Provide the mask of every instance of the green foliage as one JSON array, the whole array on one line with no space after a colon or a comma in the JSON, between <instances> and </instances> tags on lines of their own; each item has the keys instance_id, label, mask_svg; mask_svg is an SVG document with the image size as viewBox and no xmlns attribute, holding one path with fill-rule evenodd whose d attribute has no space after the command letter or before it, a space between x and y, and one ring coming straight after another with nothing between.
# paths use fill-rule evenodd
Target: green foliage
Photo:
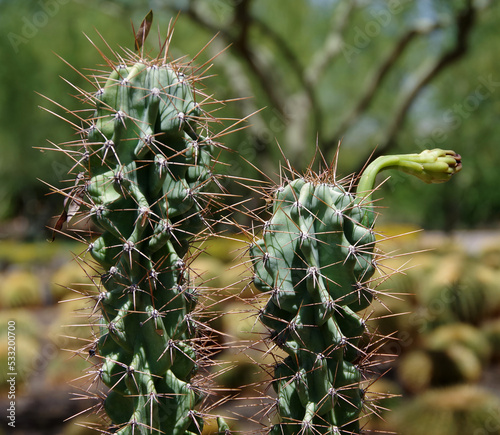
<instances>
[{"instance_id":1,"label":"green foliage","mask_svg":"<svg viewBox=\"0 0 500 435\"><path fill-rule=\"evenodd\" d=\"M1 127L0 132L0 143L2 158L0 164L0 219L10 218L20 213L35 227L36 237L40 237L40 229L46 225L51 212L40 207L39 198L44 198L47 189L36 178L54 185L65 177L70 160L60 153L53 153L49 158L34 148L46 146L46 137L57 143L74 137L71 127L59 124L56 119L45 116L38 108L42 101L37 92L52 96L57 95L57 101L62 107L53 110L64 117L64 107L74 106L74 101L63 81L53 78L63 76L78 87L84 86L85 80L65 65L54 53L76 67L96 64L99 54L89 48L88 43L82 35L84 29L98 28L105 29L109 24L109 11L90 2L84 7L79 2L51 0L39 2L22 0L14 2L0 2L0 22L4 36L0 42L0 52L2 59L0 70L1 81L10 85L0 86L0 97L2 101L10 101L9 105L3 104L0 108ZM120 28L106 34L108 42L115 43L127 29ZM56 203L55 197L53 202L48 201L54 208Z\"/></svg>"},{"instance_id":2,"label":"green foliage","mask_svg":"<svg viewBox=\"0 0 500 435\"><path fill-rule=\"evenodd\" d=\"M287 145L287 154L298 170L314 151L315 138L330 159L340 139L344 149L339 171L345 174L359 168L373 148L382 147L386 131L399 112L398 104L429 63L452 46L458 31L456 20L467 2L430 1L425 4L407 1L337 2L299 1L290 9L286 0L233 2L224 0L179 1L155 4L155 14L165 22L179 12L175 54L195 56L202 44L220 31L218 38L199 58L201 64L225 47L231 46L215 63L214 76L209 79L210 86L221 98L252 97L219 112L221 117L244 117L256 110L266 108L252 118L252 127L227 139L226 145L271 174L277 170L273 163L280 157L274 140ZM5 37L1 39L0 99L9 102L0 108L0 146L2 157L0 164L0 219L23 215L34 228L30 234L38 237L57 203L54 197L40 201L47 189L35 179L40 178L55 186L64 177L69 163L61 153L43 156L32 148L45 146L44 137L58 143L71 137L73 131L35 109L42 102L35 92L56 96L63 107L54 110L64 116L64 107L73 107L67 87L54 77L61 75L79 87L85 87L85 80L69 69L51 52L56 53L78 69L96 63L98 56L81 36L84 32L93 37L96 28L111 45L132 46L133 37L129 23L142 17L151 5L145 0L133 2L126 0L76 2L57 0L0 2L0 21ZM399 153L432 147L455 148L455 144L464 144L457 150L469 163L467 175L462 177L456 189L446 186L431 189L408 180L384 192L395 219L435 228L457 225L477 226L489 224L500 206L495 187L498 182L493 160L488 158L496 149L498 105L498 59L490 53L498 37L496 29L500 8L497 2L472 2L475 6L474 30L466 37L466 48L459 62L451 63L415 94L406 117L399 122L390 147ZM364 97L390 55L412 29L418 30L388 66L375 91L347 129L339 128ZM257 173L228 156L234 170L241 176L255 177ZM409 198L414 190L429 203L427 207L416 206ZM147 50L156 50L156 34L147 44ZM479 194L460 196L455 192L474 189ZM491 87L479 89L485 99L475 94L484 81ZM445 197L448 207L439 207Z\"/></svg>"}]
</instances>

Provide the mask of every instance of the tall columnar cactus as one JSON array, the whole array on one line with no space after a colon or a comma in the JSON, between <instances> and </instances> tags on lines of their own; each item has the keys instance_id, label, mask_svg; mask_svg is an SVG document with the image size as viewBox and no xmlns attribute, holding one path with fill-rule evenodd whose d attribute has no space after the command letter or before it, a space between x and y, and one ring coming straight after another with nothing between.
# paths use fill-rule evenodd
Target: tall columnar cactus
<instances>
[{"instance_id":1,"label":"tall columnar cactus","mask_svg":"<svg viewBox=\"0 0 500 435\"><path fill-rule=\"evenodd\" d=\"M202 239L203 233L212 230L207 215L207 205L214 198L209 189L215 177L213 173L215 143L207 125L209 117L201 105L208 98L194 88L196 78L190 65L167 60L168 44L158 58L147 58L132 52L116 55L116 62L103 56L111 72L106 76L94 75L88 80L98 84L94 93L82 92L83 98L91 107L91 116L83 119L78 111L73 113L82 124L80 141L68 143L63 147L75 163L72 173L76 174L76 184L67 196L67 207L56 228L75 214L87 216L100 231L100 236L87 238L87 251L95 261L97 291L90 294L97 319L94 324L95 339L87 349L96 363L94 376L102 385L103 406L109 419L105 433L185 435L202 432L203 422L198 407L204 396L204 387L195 377L200 366L208 364L210 350L204 347L206 338L200 330L201 323L195 312L199 293L190 274L191 246ZM143 41L136 41L139 48Z\"/></svg>"},{"instance_id":2,"label":"tall columnar cactus","mask_svg":"<svg viewBox=\"0 0 500 435\"><path fill-rule=\"evenodd\" d=\"M288 180L276 189L272 201L272 217L263 224L263 237L252 245L250 253L254 266L254 283L258 291L269 293L269 299L260 312L260 320L271 332L271 340L289 355L275 366L273 385L278 397L277 406L279 421L270 429L273 435L359 434L361 430L359 420L365 400L362 384L368 350L364 349L361 338L367 330L364 318L359 312L368 307L375 294L372 283L377 266L374 225L375 214L371 198L377 173L384 169L398 169L417 176L427 182L442 182L461 169L460 157L453 152L436 149L417 154L381 157L367 167L360 179L355 193L349 191L346 185L336 182L333 169L318 175L310 172L305 176Z\"/></svg>"}]
</instances>

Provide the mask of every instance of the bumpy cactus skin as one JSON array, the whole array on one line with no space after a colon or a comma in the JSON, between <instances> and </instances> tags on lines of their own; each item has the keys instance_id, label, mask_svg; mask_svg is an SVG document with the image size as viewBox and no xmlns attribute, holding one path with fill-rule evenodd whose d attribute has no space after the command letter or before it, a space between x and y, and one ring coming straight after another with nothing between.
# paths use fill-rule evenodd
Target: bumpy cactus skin
<instances>
[{"instance_id":1,"label":"bumpy cactus skin","mask_svg":"<svg viewBox=\"0 0 500 435\"><path fill-rule=\"evenodd\" d=\"M297 177L275 190L271 219L264 223L262 238L251 246L250 253L254 266L254 284L259 291L268 293L270 298L260 312L260 320L271 332L271 339L289 355L276 365L273 386L278 396L277 409L280 421L272 427L271 434L360 434L360 414L366 398L360 384L363 376L362 361L367 355L367 349L360 349L360 339L366 331L365 320L357 313L370 305L375 291L370 288L370 281L376 269L374 221L375 214L370 200L376 173L385 168L398 169L408 172L408 167L417 174L425 173L426 181L441 182L460 169L460 157L454 153L439 150L432 154L403 156L379 159L367 168L366 177L360 179L357 194L350 193L343 185L330 181L335 179L334 175ZM442 162L429 168L428 162ZM434 166L439 167L433 175Z\"/></svg>"},{"instance_id":2,"label":"bumpy cactus skin","mask_svg":"<svg viewBox=\"0 0 500 435\"><path fill-rule=\"evenodd\" d=\"M174 61L168 62L161 56L151 59L127 52L124 59L117 55L118 63L105 59L113 70L104 82L99 75L97 92L83 95L94 109L89 119L81 119L85 126L81 131L82 140L65 151L77 161L77 185L67 197L67 217L71 218L78 207L102 231L97 239L92 238L87 249L97 264L95 268L101 275L95 278L99 291L91 295L98 318L94 326L96 338L87 350L97 361L97 378L105 384L103 405L110 422L105 433L133 434L160 433L176 435L202 433L203 421L197 408L204 396L204 389L194 378L200 366L207 363L203 348L204 341L195 312L198 291L190 275L191 254L189 248L193 242L199 242L211 226L206 218L207 206L212 197L207 188L214 180L212 152L218 145L208 137L207 115L196 101L195 78L190 76L188 66Z\"/></svg>"},{"instance_id":3,"label":"bumpy cactus skin","mask_svg":"<svg viewBox=\"0 0 500 435\"><path fill-rule=\"evenodd\" d=\"M103 291L99 297L104 321L96 353L103 359L101 374L103 382L112 389L105 401L105 408L114 425L121 428L118 433L145 433L151 430L181 434L197 431L201 423L193 411L201 396L189 382L196 371L196 355L191 344L196 328L190 317L196 300L196 291L190 285L186 256L189 238L203 228L200 191L210 179L211 143L197 135L192 121L201 114L194 101L191 87L181 72L168 65L140 61L129 65L118 65L95 98L96 110L88 136L89 166L88 197L92 205L91 214L95 223L106 231L88 247L93 257L107 271L102 278Z\"/></svg>"},{"instance_id":4,"label":"bumpy cactus skin","mask_svg":"<svg viewBox=\"0 0 500 435\"><path fill-rule=\"evenodd\" d=\"M270 292L271 296L259 318L273 333L273 340L289 354L275 369L274 387L278 394L278 407L282 422L274 427L272 433L280 434L317 433L355 433L359 430L358 417L362 404L362 395L359 387L360 371L356 365L358 341L365 331L364 321L355 313L371 303L372 294L365 284L375 272L374 253L373 213L370 206L357 203L355 198L342 187L325 183L318 184L297 178L276 192L272 217L265 225L263 236L250 250L255 262L255 285L260 291Z\"/></svg>"}]
</instances>

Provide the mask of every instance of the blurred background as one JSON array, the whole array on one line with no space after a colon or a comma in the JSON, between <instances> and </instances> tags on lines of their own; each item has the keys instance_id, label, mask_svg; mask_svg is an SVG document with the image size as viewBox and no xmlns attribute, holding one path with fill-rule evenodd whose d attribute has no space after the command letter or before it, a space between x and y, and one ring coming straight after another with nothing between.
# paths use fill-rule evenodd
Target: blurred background
<instances>
[{"instance_id":1,"label":"blurred background","mask_svg":"<svg viewBox=\"0 0 500 435\"><path fill-rule=\"evenodd\" d=\"M239 177L262 178L262 174L238 156L243 158L277 181L282 151L299 172L306 169L318 146L328 163L333 160L341 141L338 169L341 176L360 171L368 159L382 154L419 152L427 148L453 149L463 157L463 171L447 184L430 186L396 173L377 193L385 208L379 222L381 232L389 235L421 229L425 231L386 242L388 252L432 251L391 259L388 268L397 269L410 260L411 269L383 284L389 291L404 295L374 306L373 327L400 340L387 345L387 353L399 355L384 378L372 387L381 393L391 393L380 405L398 410L383 415L386 421L369 422L372 431L398 431L403 434L500 434L500 232L500 151L500 58L497 54L500 41L500 3L486 0L388 0L271 0L0 0L0 385L0 409L6 409L8 387L6 374L8 321L15 318L17 337L17 431L8 431L2 410L0 432L22 434L84 434L85 429L63 420L88 406L81 400L69 400L67 380L78 377L89 363L63 350L77 347L70 338L85 335L85 317L75 317L82 304L68 288L89 285L79 264L71 259L83 248L61 238L50 244L51 232L46 228L62 210L62 198L51 194L48 185L61 186L71 165L62 153L43 151L55 144L77 139L71 126L59 119L67 109L82 109L69 82L88 90L90 86L79 73L103 63L100 55L85 35L101 49L133 46L132 22L137 27L150 8L156 14L146 48L155 56L159 38L165 38L169 21L178 17L170 55L213 64L204 84L208 93L228 102L216 114L225 120L220 131L250 114L246 129L222 137L222 142L237 153L225 153L226 171ZM200 268L208 266L215 277L239 260L227 253L233 249L214 241L209 256L200 258ZM239 336L243 322L229 320L220 326ZM387 318L385 311L409 314ZM230 285L226 274L216 285ZM60 103L55 106L41 95ZM49 108L57 117L38 106ZM217 34L209 46L197 54Z\"/></svg>"}]
</instances>

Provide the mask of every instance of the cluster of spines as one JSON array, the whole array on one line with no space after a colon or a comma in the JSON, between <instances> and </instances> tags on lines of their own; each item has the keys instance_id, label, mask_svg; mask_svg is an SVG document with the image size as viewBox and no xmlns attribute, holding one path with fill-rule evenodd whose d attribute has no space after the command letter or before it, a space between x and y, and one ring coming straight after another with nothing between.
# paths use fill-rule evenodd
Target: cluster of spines
<instances>
[{"instance_id":1,"label":"cluster of spines","mask_svg":"<svg viewBox=\"0 0 500 435\"><path fill-rule=\"evenodd\" d=\"M99 399L95 409L104 409L109 423L103 431L123 434L170 433L176 435L201 433L203 426L201 403L208 393L206 378L195 376L200 368L210 364L215 344L198 315L197 301L202 288L193 278L190 266L196 255L190 248L194 243L198 244L214 230L208 212L208 204L217 201L218 195L210 192L210 185L219 184L213 171L216 160L212 154L218 146L208 128L209 115L201 106L207 98L194 87L197 78L187 65L166 60L168 47L164 47L165 57L150 59L128 51L125 59L117 55L118 63L102 54L111 71L108 76L95 75L85 79L97 82L96 93L81 91L81 99L90 104L91 116L86 118L73 111L81 126L69 121L81 135L81 140L56 147L75 161L72 173L78 172L74 185L63 193L66 197L66 209L55 228L59 230L64 220L90 219L99 232L98 238L91 230L88 237L82 237L94 262L96 291L88 293L93 305L93 337L84 348L96 363L89 373L92 383L85 393Z\"/></svg>"},{"instance_id":2,"label":"cluster of spines","mask_svg":"<svg viewBox=\"0 0 500 435\"><path fill-rule=\"evenodd\" d=\"M252 282L258 290L269 294L269 299L259 313L259 318L269 331L272 342L286 352L287 356L275 365L273 386L277 395L276 408L280 420L269 429L271 434L343 434L360 433L360 414L367 399L362 385L364 365L370 351L361 340L367 330L365 319L358 312L370 305L376 290L371 288L373 274L377 268L374 226L375 214L370 199L359 197L349 191L342 182L336 182L331 172L316 176L310 170L307 176L285 181L273 194L271 218L263 224L262 237L251 246L250 252L255 274Z\"/></svg>"}]
</instances>

